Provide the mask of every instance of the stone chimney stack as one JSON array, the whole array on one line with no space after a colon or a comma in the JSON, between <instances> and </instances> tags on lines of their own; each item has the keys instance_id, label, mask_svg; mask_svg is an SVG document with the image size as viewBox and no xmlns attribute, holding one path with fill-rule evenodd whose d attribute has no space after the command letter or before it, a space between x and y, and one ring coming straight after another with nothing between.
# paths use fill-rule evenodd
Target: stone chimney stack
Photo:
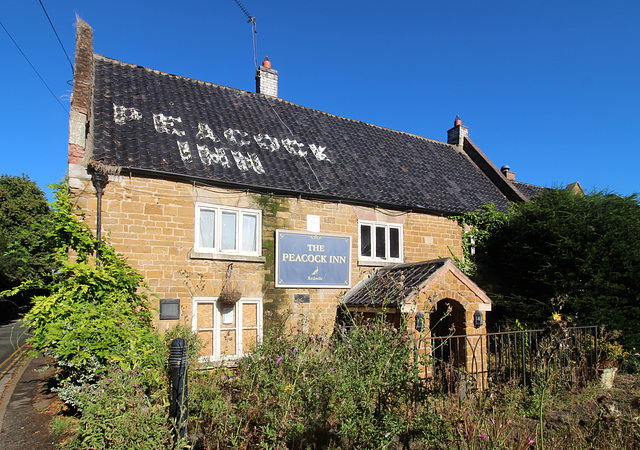
<instances>
[{"instance_id":1,"label":"stone chimney stack","mask_svg":"<svg viewBox=\"0 0 640 450\"><path fill-rule=\"evenodd\" d=\"M71 99L68 148L69 180L69 186L73 188L80 187L79 180L87 178L86 169L83 164L87 154L92 151L89 130L91 119L91 110L94 82L93 32L91 27L79 18L77 19L75 65L73 89Z\"/></svg>"},{"instance_id":2,"label":"stone chimney stack","mask_svg":"<svg viewBox=\"0 0 640 450\"><path fill-rule=\"evenodd\" d=\"M262 64L258 69L256 73L256 92L261 94L270 95L268 96L278 97L278 71L271 68L271 63L268 58L268 56L266 56Z\"/></svg>"},{"instance_id":3,"label":"stone chimney stack","mask_svg":"<svg viewBox=\"0 0 640 450\"><path fill-rule=\"evenodd\" d=\"M507 165L503 165L500 170L507 180L514 181L515 181L515 172L510 171L510 167Z\"/></svg>"},{"instance_id":4,"label":"stone chimney stack","mask_svg":"<svg viewBox=\"0 0 640 450\"><path fill-rule=\"evenodd\" d=\"M448 130L447 133L448 136L447 143L453 145L459 146L461 147L464 143L464 138L468 136L468 127L462 125L458 114L454 122L454 127Z\"/></svg>"}]
</instances>

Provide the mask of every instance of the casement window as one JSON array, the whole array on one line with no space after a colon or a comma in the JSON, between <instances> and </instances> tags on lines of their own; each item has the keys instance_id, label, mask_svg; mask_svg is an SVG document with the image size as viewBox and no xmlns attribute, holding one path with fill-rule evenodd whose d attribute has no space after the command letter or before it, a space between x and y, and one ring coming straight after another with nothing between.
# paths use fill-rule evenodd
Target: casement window
<instances>
[{"instance_id":1,"label":"casement window","mask_svg":"<svg viewBox=\"0 0 640 450\"><path fill-rule=\"evenodd\" d=\"M359 260L367 262L402 262L403 258L403 233L402 225L379 222L359 221Z\"/></svg>"},{"instance_id":2,"label":"casement window","mask_svg":"<svg viewBox=\"0 0 640 450\"><path fill-rule=\"evenodd\" d=\"M261 211L212 205L197 202L195 210L195 244L194 248L196 252L254 256L260 256L261 248Z\"/></svg>"},{"instance_id":3,"label":"casement window","mask_svg":"<svg viewBox=\"0 0 640 450\"><path fill-rule=\"evenodd\" d=\"M201 351L201 360L213 362L236 359L250 352L262 338L262 299L242 299L233 304L224 303L214 298L194 298L193 303L192 329L196 331L203 344Z\"/></svg>"}]
</instances>

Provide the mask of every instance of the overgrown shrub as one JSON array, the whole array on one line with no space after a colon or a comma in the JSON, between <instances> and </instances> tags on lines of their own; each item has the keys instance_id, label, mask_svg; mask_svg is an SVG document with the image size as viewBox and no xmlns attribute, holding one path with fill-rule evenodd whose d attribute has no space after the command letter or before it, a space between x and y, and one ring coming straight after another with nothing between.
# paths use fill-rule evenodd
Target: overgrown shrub
<instances>
[{"instance_id":1,"label":"overgrown shrub","mask_svg":"<svg viewBox=\"0 0 640 450\"><path fill-rule=\"evenodd\" d=\"M172 448L174 433L168 415L168 398L164 392L151 391L145 386L146 370L139 368L123 369L116 365L110 366L96 384L85 384L78 390L77 397L84 407L74 438L67 447L71 449L144 449L155 450L163 448Z\"/></svg>"},{"instance_id":2,"label":"overgrown shrub","mask_svg":"<svg viewBox=\"0 0 640 450\"><path fill-rule=\"evenodd\" d=\"M62 389L60 393L64 401L73 402L72 398L65 395L67 389L94 381L108 363L118 363L123 369L138 366L148 367L152 361L154 351L162 341L151 325L151 316L146 297L137 290L143 278L127 266L123 259L105 244L102 249L100 265L91 265L93 261L83 262L64 262L54 278L50 295L35 298L34 308L25 316L32 331L30 342L36 349L53 356L61 369L60 378Z\"/></svg>"},{"instance_id":3,"label":"overgrown shrub","mask_svg":"<svg viewBox=\"0 0 640 450\"><path fill-rule=\"evenodd\" d=\"M82 406L76 399L79 388L84 385L94 383L102 374L107 366L115 363L124 369L139 366L152 367L161 339L152 327L147 291L142 275L136 271L106 242L100 242L100 256L96 255L97 242L88 228L76 215L70 201L66 184L55 185L55 200L52 206L52 218L49 230L41 239L48 241L55 254L55 267L50 276L40 287L47 290L48 294L35 297L33 307L25 318L32 335L29 341L35 350L44 352L54 358L60 370L58 374L60 383L59 392L62 399L77 407ZM32 287L36 283L32 280L14 291Z\"/></svg>"},{"instance_id":4,"label":"overgrown shrub","mask_svg":"<svg viewBox=\"0 0 640 450\"><path fill-rule=\"evenodd\" d=\"M251 355L242 359L236 372L220 369L212 373L192 375L192 423L197 433L202 433L206 448L215 448L382 448L419 438L423 441L441 439L444 432L435 421L430 420L428 411L417 408L418 400L424 396L424 384L418 376L418 365L412 360L413 352L409 339L403 332L386 323L381 316L371 322L340 330L331 337L293 332L285 335L284 329L276 326L267 331L264 340Z\"/></svg>"}]
</instances>

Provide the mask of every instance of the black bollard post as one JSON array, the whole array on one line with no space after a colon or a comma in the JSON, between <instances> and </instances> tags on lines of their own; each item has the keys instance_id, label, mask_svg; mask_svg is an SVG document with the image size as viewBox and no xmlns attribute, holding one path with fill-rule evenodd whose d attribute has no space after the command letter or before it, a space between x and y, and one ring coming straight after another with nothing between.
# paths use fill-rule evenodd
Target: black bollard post
<instances>
[{"instance_id":1,"label":"black bollard post","mask_svg":"<svg viewBox=\"0 0 640 450\"><path fill-rule=\"evenodd\" d=\"M169 360L172 373L172 395L171 416L176 419L178 430L178 439L185 439L187 432L188 404L188 395L187 372L188 361L187 352L187 343L185 339L181 338L176 338L171 343Z\"/></svg>"}]
</instances>

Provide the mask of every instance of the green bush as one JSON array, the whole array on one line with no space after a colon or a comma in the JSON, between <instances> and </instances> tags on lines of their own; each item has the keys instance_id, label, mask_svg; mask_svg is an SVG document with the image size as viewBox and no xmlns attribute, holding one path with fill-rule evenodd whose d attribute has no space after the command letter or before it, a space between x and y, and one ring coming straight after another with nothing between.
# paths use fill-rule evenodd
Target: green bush
<instances>
[{"instance_id":1,"label":"green bush","mask_svg":"<svg viewBox=\"0 0 640 450\"><path fill-rule=\"evenodd\" d=\"M413 419L415 412L416 396L421 388L421 381L418 376L418 365L412 362L413 352L408 337L400 330L385 322L382 314L378 320L370 324L363 324L350 329L334 344L333 361L335 372L332 385L335 396L334 405L337 423L336 434L350 447L363 447L382 448L397 439L405 439L413 435Z\"/></svg>"},{"instance_id":2,"label":"green bush","mask_svg":"<svg viewBox=\"0 0 640 450\"><path fill-rule=\"evenodd\" d=\"M78 397L84 407L74 439L69 443L68 448L75 449L145 449L154 450L172 447L174 433L168 416L169 404L166 395L160 392L150 393L145 384L145 370L137 368L123 370L118 366L110 366L96 384L83 385L78 392Z\"/></svg>"},{"instance_id":3,"label":"green bush","mask_svg":"<svg viewBox=\"0 0 640 450\"><path fill-rule=\"evenodd\" d=\"M35 350L44 352L55 358L57 365L61 368L59 393L62 399L76 406L81 406L75 398L80 386L94 383L109 364L117 363L123 369L139 366L150 367L156 363L157 348L161 345L161 339L151 325L152 314L149 308L148 293L141 274L136 271L106 242L101 243L99 259L94 253L97 243L84 223L76 216L70 203L66 186L58 185L55 189L56 198L52 210L53 219L48 234L43 238L52 242L55 249L55 268L45 287L49 293L35 298L33 308L24 318L32 334L30 341Z\"/></svg>"},{"instance_id":4,"label":"green bush","mask_svg":"<svg viewBox=\"0 0 640 450\"><path fill-rule=\"evenodd\" d=\"M431 420L428 412L417 407L425 392L423 380L418 376L418 365L412 361L413 352L408 337L385 322L382 316L374 321L338 331L332 338L295 332L286 334L284 327L273 326L252 354L242 359L237 370L220 369L208 374L191 374L191 410L193 431L202 434L205 448L376 448L391 447L417 439L422 441L443 440L447 434L438 421Z\"/></svg>"}]
</instances>

